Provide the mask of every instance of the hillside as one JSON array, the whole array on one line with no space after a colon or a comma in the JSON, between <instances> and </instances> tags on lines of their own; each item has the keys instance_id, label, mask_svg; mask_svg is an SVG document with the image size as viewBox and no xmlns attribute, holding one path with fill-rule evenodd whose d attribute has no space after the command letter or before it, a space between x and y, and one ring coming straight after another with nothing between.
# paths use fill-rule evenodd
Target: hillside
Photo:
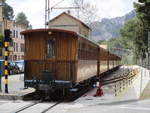
<instances>
[{"instance_id":1,"label":"hillside","mask_svg":"<svg viewBox=\"0 0 150 113\"><path fill-rule=\"evenodd\" d=\"M119 35L119 31L120 29L124 24L124 23L130 19L134 18L136 14L135 11L131 11L131 12L125 15L125 16L108 19L109 18L103 18L100 23L99 21L98 21L91 23L90 27L92 28L92 40L96 41L103 40L107 40L111 38L117 37Z\"/></svg>"}]
</instances>

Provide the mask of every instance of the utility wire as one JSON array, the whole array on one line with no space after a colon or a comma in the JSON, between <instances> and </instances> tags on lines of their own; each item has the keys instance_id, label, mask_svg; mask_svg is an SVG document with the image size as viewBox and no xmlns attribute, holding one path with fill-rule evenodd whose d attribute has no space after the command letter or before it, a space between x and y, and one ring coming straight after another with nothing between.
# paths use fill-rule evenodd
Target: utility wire
<instances>
[{"instance_id":1,"label":"utility wire","mask_svg":"<svg viewBox=\"0 0 150 113\"><path fill-rule=\"evenodd\" d=\"M60 1L51 7L51 11L54 7L55 9L55 5L56 6L63 2L65 0L62 0Z\"/></svg>"}]
</instances>

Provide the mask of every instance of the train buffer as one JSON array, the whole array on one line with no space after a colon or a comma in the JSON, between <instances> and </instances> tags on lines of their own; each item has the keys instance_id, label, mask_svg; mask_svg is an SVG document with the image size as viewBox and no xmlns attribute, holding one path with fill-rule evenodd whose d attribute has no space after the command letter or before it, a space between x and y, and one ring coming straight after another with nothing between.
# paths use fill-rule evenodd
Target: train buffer
<instances>
[{"instance_id":1,"label":"train buffer","mask_svg":"<svg viewBox=\"0 0 150 113\"><path fill-rule=\"evenodd\" d=\"M97 97L100 96L104 96L103 89L102 91L102 86L100 82L98 82L98 87L95 95L93 96Z\"/></svg>"}]
</instances>

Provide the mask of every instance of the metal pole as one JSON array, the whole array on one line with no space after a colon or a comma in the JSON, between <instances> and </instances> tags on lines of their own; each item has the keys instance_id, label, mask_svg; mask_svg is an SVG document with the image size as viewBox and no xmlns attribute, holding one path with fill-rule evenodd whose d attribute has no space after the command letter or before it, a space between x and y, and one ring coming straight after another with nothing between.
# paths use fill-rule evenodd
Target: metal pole
<instances>
[{"instance_id":1,"label":"metal pole","mask_svg":"<svg viewBox=\"0 0 150 113\"><path fill-rule=\"evenodd\" d=\"M148 28L148 68L150 71L150 32Z\"/></svg>"},{"instance_id":2,"label":"metal pole","mask_svg":"<svg viewBox=\"0 0 150 113\"><path fill-rule=\"evenodd\" d=\"M9 54L8 49L9 44L8 41L5 41L4 44L5 50L4 54L5 58L4 62L5 70L4 71L5 79L4 84L5 82L5 93L8 93L8 52Z\"/></svg>"},{"instance_id":3,"label":"metal pole","mask_svg":"<svg viewBox=\"0 0 150 113\"><path fill-rule=\"evenodd\" d=\"M5 50L4 55L5 59L4 57L4 66L5 68L4 69L5 81L4 80L5 86L5 93L8 93L8 61L9 51L9 47L8 49L9 45L10 37L11 31L9 29L5 29L4 34L5 38L4 39L4 46Z\"/></svg>"},{"instance_id":4,"label":"metal pole","mask_svg":"<svg viewBox=\"0 0 150 113\"><path fill-rule=\"evenodd\" d=\"M4 23L3 12L3 8L5 5L5 1L3 0L1 0L0 4L1 10L1 16L0 20L2 24L2 34L4 34L4 27L5 27ZM0 93L2 90L1 85L2 81L1 83L1 78L3 74L4 73L1 73L0 78ZM2 69L3 70L1 66L1 71L2 72L3 72ZM2 50L3 52L3 49ZM2 61L2 63L3 63L3 62Z\"/></svg>"},{"instance_id":5,"label":"metal pole","mask_svg":"<svg viewBox=\"0 0 150 113\"><path fill-rule=\"evenodd\" d=\"M0 18L1 23L2 25L3 16L3 12L2 14L3 10L1 13L0 11L1 14L0 15L2 15ZM2 91L1 88L1 81L2 73L0 76L0 93ZM3 1L0 1L0 7L2 10L2 7ZM0 26L2 26L3 29L3 25ZM2 67L1 70L2 72Z\"/></svg>"},{"instance_id":6,"label":"metal pole","mask_svg":"<svg viewBox=\"0 0 150 113\"><path fill-rule=\"evenodd\" d=\"M45 0L45 29L46 27L47 15L47 0Z\"/></svg>"},{"instance_id":7,"label":"metal pole","mask_svg":"<svg viewBox=\"0 0 150 113\"><path fill-rule=\"evenodd\" d=\"M141 59L142 61L141 60L142 64L141 69L141 73L140 86L140 95L142 92L142 85L143 73L143 66L142 68L143 64L143 59Z\"/></svg>"},{"instance_id":8,"label":"metal pole","mask_svg":"<svg viewBox=\"0 0 150 113\"><path fill-rule=\"evenodd\" d=\"M50 0L48 0L48 22L50 19Z\"/></svg>"}]
</instances>

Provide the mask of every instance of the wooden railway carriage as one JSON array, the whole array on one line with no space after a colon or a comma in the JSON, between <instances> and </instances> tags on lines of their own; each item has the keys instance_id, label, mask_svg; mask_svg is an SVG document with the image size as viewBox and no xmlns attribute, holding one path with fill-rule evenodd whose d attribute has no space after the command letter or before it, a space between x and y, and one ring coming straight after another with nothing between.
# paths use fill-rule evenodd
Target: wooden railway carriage
<instances>
[{"instance_id":1,"label":"wooden railway carriage","mask_svg":"<svg viewBox=\"0 0 150 113\"><path fill-rule=\"evenodd\" d=\"M120 58L99 47L98 45L82 37L76 33L74 32L62 30L54 29L37 29L35 30L29 30L22 32L25 38L25 86L28 87L34 87L40 90L54 89L58 89L71 88L77 85L86 81L92 81L94 77L99 76L100 74L116 67L119 66L118 61L120 61Z\"/></svg>"}]
</instances>

